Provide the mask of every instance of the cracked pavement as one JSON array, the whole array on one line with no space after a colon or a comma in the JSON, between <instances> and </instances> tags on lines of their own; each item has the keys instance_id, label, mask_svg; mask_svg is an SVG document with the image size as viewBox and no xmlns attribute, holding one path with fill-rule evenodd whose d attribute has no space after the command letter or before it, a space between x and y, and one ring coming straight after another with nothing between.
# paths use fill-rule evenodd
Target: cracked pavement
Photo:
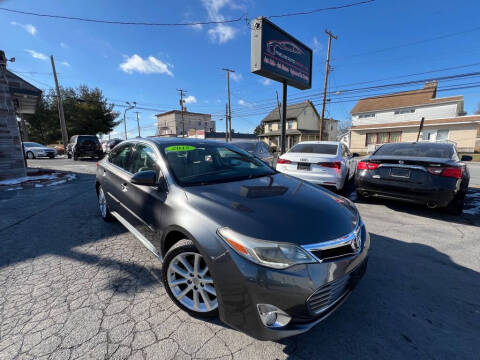
<instances>
[{"instance_id":1,"label":"cracked pavement","mask_svg":"<svg viewBox=\"0 0 480 360\"><path fill-rule=\"evenodd\" d=\"M77 179L69 183L47 188L0 192L0 359L233 359L390 358L478 358L478 340L480 336L480 216L451 217L434 211L382 201L357 204L372 237L369 267L366 276L346 303L333 315L306 334L276 342L260 342L230 328L218 321L204 321L193 318L176 307L168 297L160 281L161 263L118 223L107 224L99 217L93 185L95 162L57 159L28 161L30 166L56 167L76 172Z\"/></svg>"}]
</instances>

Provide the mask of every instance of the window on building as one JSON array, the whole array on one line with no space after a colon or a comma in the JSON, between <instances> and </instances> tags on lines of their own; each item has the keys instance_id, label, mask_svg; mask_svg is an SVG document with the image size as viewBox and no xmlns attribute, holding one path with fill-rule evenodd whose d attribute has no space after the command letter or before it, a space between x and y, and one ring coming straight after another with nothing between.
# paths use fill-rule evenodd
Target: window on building
<instances>
[{"instance_id":1,"label":"window on building","mask_svg":"<svg viewBox=\"0 0 480 360\"><path fill-rule=\"evenodd\" d=\"M201 126L202 124L201 120L200 122L199 120L198 125Z\"/></svg>"},{"instance_id":2,"label":"window on building","mask_svg":"<svg viewBox=\"0 0 480 360\"><path fill-rule=\"evenodd\" d=\"M438 142L439 141L448 140L449 132L449 130L447 129L443 129L441 130L437 130L437 134L436 138Z\"/></svg>"},{"instance_id":3,"label":"window on building","mask_svg":"<svg viewBox=\"0 0 480 360\"><path fill-rule=\"evenodd\" d=\"M403 109L395 110L394 113L396 115L410 113L414 113L415 111L415 109L413 108L409 109Z\"/></svg>"},{"instance_id":4,"label":"window on building","mask_svg":"<svg viewBox=\"0 0 480 360\"><path fill-rule=\"evenodd\" d=\"M292 129L293 127L293 122L294 121L291 120L287 121L287 127L288 129Z\"/></svg>"},{"instance_id":5,"label":"window on building","mask_svg":"<svg viewBox=\"0 0 480 360\"><path fill-rule=\"evenodd\" d=\"M268 125L268 131L272 131L272 125L270 122Z\"/></svg>"},{"instance_id":6,"label":"window on building","mask_svg":"<svg viewBox=\"0 0 480 360\"><path fill-rule=\"evenodd\" d=\"M360 113L359 118L364 118L375 117L375 113L369 113L367 114L361 114Z\"/></svg>"},{"instance_id":7,"label":"window on building","mask_svg":"<svg viewBox=\"0 0 480 360\"><path fill-rule=\"evenodd\" d=\"M401 132L381 132L377 133L367 133L366 136L366 145L376 144L393 143L401 142Z\"/></svg>"}]
</instances>

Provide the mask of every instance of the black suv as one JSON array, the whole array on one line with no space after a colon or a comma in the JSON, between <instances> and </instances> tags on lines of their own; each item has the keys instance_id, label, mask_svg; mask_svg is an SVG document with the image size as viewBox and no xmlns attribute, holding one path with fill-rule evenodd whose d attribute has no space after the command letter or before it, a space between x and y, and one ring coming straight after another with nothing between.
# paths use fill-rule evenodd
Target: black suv
<instances>
[{"instance_id":1,"label":"black suv","mask_svg":"<svg viewBox=\"0 0 480 360\"><path fill-rule=\"evenodd\" d=\"M89 157L101 159L104 154L99 140L97 136L93 135L76 135L71 137L71 138L66 151L68 158L72 158L76 161L80 157Z\"/></svg>"}]
</instances>

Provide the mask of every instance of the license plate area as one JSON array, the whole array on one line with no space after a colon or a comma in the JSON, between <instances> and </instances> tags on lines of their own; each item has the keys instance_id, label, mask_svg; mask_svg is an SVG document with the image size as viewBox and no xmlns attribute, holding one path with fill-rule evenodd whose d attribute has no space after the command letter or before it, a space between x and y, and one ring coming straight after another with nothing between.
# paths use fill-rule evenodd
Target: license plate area
<instances>
[{"instance_id":1,"label":"license plate area","mask_svg":"<svg viewBox=\"0 0 480 360\"><path fill-rule=\"evenodd\" d=\"M398 178L410 178L410 173L411 173L409 169L396 168L392 168L390 171L390 176Z\"/></svg>"},{"instance_id":2,"label":"license plate area","mask_svg":"<svg viewBox=\"0 0 480 360\"><path fill-rule=\"evenodd\" d=\"M297 170L311 171L310 170L310 163L298 163L297 166Z\"/></svg>"}]
</instances>

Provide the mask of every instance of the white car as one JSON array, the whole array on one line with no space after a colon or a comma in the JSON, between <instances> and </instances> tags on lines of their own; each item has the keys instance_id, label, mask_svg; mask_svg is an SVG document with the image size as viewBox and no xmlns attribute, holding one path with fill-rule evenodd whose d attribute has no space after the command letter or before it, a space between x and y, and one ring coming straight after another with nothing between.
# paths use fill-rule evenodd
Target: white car
<instances>
[{"instance_id":1,"label":"white car","mask_svg":"<svg viewBox=\"0 0 480 360\"><path fill-rule=\"evenodd\" d=\"M29 159L34 159L38 157L45 157L54 158L57 154L57 153L56 149L37 143L33 142L23 142L25 156Z\"/></svg>"},{"instance_id":2,"label":"white car","mask_svg":"<svg viewBox=\"0 0 480 360\"><path fill-rule=\"evenodd\" d=\"M356 160L353 158L359 155L350 152L347 146L340 142L326 141L308 141L299 143L294 146L277 160L276 170L312 183L334 187L338 190L342 190L355 173L356 167Z\"/></svg>"}]
</instances>

